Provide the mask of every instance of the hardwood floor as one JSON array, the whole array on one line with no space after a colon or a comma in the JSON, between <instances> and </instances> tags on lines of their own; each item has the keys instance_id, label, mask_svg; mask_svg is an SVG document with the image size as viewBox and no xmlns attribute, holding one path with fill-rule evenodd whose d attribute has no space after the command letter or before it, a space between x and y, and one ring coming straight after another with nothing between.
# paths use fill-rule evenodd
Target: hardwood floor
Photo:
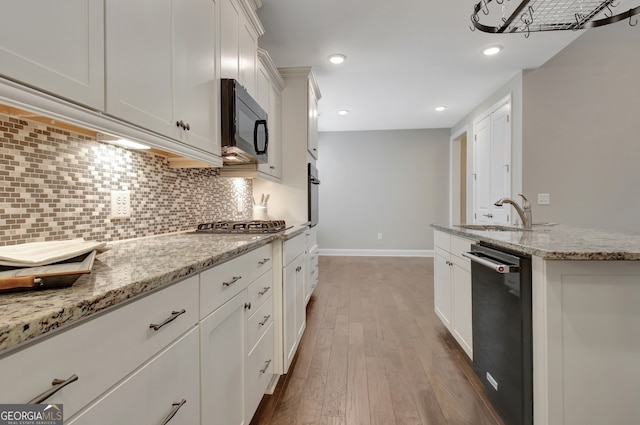
<instances>
[{"instance_id":1,"label":"hardwood floor","mask_svg":"<svg viewBox=\"0 0 640 425\"><path fill-rule=\"evenodd\" d=\"M473 373L471 362L447 331L433 311L433 259L427 258L350 257L320 257L318 285L307 307L307 327L291 370L281 378L273 395L264 398L250 425L504 425L485 398L482 386Z\"/></svg>"}]
</instances>

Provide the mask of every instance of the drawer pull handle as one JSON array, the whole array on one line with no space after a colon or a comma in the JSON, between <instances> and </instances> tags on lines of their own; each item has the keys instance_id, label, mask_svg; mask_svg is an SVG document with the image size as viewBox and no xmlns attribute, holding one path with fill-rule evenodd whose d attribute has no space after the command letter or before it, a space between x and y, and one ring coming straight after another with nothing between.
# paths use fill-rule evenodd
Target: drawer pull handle
<instances>
[{"instance_id":1,"label":"drawer pull handle","mask_svg":"<svg viewBox=\"0 0 640 425\"><path fill-rule=\"evenodd\" d=\"M263 291L259 291L258 294L261 296L265 295L270 289L270 287L264 287Z\"/></svg>"},{"instance_id":2,"label":"drawer pull handle","mask_svg":"<svg viewBox=\"0 0 640 425\"><path fill-rule=\"evenodd\" d=\"M161 425L165 425L169 423L173 417L177 414L178 410L186 403L186 399L182 399L180 402L176 402L172 403L172 409L167 416L162 422Z\"/></svg>"},{"instance_id":3,"label":"drawer pull handle","mask_svg":"<svg viewBox=\"0 0 640 425\"><path fill-rule=\"evenodd\" d=\"M264 368L260 370L261 375L262 374L266 373L267 369L268 369L270 364L272 360L270 359L265 362L265 366Z\"/></svg>"},{"instance_id":4,"label":"drawer pull handle","mask_svg":"<svg viewBox=\"0 0 640 425\"><path fill-rule=\"evenodd\" d=\"M263 260L258 262L261 266L265 264L270 261L270 258L264 258Z\"/></svg>"},{"instance_id":5,"label":"drawer pull handle","mask_svg":"<svg viewBox=\"0 0 640 425\"><path fill-rule=\"evenodd\" d=\"M261 322L259 322L260 327L261 326L264 326L268 321L270 319L271 315L266 315L268 316L264 316L264 320Z\"/></svg>"},{"instance_id":6,"label":"drawer pull handle","mask_svg":"<svg viewBox=\"0 0 640 425\"><path fill-rule=\"evenodd\" d=\"M230 282L223 282L221 286L228 287L232 285L238 281L243 277L240 276L234 276Z\"/></svg>"},{"instance_id":7,"label":"drawer pull handle","mask_svg":"<svg viewBox=\"0 0 640 425\"><path fill-rule=\"evenodd\" d=\"M26 404L39 404L41 403L69 384L78 380L78 377L75 373L66 380L54 379L51 384L53 387L44 392L28 402Z\"/></svg>"},{"instance_id":8,"label":"drawer pull handle","mask_svg":"<svg viewBox=\"0 0 640 425\"><path fill-rule=\"evenodd\" d=\"M173 321L179 316L187 312L184 308L180 311L173 311L171 312L171 316L161 323L159 324L150 324L149 327L155 331L157 331L164 326Z\"/></svg>"}]
</instances>

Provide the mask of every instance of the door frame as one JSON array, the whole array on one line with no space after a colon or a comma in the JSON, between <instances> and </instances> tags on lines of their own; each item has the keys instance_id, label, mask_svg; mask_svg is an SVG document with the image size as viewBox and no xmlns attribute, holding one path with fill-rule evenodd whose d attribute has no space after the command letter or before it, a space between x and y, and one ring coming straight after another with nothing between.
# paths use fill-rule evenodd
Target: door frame
<instances>
[{"instance_id":1,"label":"door frame","mask_svg":"<svg viewBox=\"0 0 640 425\"><path fill-rule=\"evenodd\" d=\"M450 160L449 169L449 225L458 224L453 221L460 222L463 220L454 220L457 216L454 212L454 207L459 205L455 202L461 198L461 190L463 183L465 188L466 210L464 221L466 223L469 217L469 192L468 188L469 168L469 164L468 160L469 156L469 125L466 125L451 135L449 148L450 148L449 156ZM466 178L464 182L460 181L461 161L461 152L457 145L464 136L467 141L466 157L464 162L466 169ZM458 181L458 185L454 184Z\"/></svg>"},{"instance_id":2,"label":"door frame","mask_svg":"<svg viewBox=\"0 0 640 425\"><path fill-rule=\"evenodd\" d=\"M471 211L467 210L468 216L472 222L475 222L474 214L477 207L475 180L476 166L476 160L475 137L477 124L484 119L492 114L506 104L509 104L509 117L511 121L510 129L509 152L509 169L512 170L513 160L513 97L511 92L496 102L481 113L476 116L473 120L473 130L471 142L472 148L472 154L471 169L469 170L469 165L467 167L474 179L471 192L467 197L470 197L471 207ZM513 191L513 173L510 171L509 176L510 180L509 185L509 192ZM507 196L512 196L510 192Z\"/></svg>"}]
</instances>

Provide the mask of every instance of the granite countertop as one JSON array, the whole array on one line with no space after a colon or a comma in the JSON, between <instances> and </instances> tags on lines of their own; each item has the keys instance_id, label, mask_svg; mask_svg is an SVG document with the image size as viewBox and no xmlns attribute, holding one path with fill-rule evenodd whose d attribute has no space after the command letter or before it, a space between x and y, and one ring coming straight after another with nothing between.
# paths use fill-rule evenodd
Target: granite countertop
<instances>
[{"instance_id":1,"label":"granite countertop","mask_svg":"<svg viewBox=\"0 0 640 425\"><path fill-rule=\"evenodd\" d=\"M0 294L0 352L101 311L137 296L161 287L274 241L290 239L304 232L307 227L306 223L299 223L283 232L271 234L200 235L186 232L110 243L111 249L96 256L91 273L81 276L71 287L37 291Z\"/></svg>"},{"instance_id":2,"label":"granite countertop","mask_svg":"<svg viewBox=\"0 0 640 425\"><path fill-rule=\"evenodd\" d=\"M618 232L609 230L573 227L562 225L534 225L532 230L506 231L488 231L472 230L457 226L431 224L431 228L466 238L523 253L540 257L549 260L578 260L601 261L617 261L640 260L640 234L631 232Z\"/></svg>"}]
</instances>

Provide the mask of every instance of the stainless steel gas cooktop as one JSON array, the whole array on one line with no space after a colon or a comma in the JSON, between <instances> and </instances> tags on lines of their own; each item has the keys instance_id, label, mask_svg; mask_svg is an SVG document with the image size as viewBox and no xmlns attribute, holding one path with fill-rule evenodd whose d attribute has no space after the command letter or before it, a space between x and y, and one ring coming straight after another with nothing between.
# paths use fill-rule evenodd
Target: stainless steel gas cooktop
<instances>
[{"instance_id":1,"label":"stainless steel gas cooktop","mask_svg":"<svg viewBox=\"0 0 640 425\"><path fill-rule=\"evenodd\" d=\"M199 224L195 233L200 234L239 234L248 233L252 234L275 233L286 230L286 225L284 220L248 220L246 221L219 221Z\"/></svg>"}]
</instances>

